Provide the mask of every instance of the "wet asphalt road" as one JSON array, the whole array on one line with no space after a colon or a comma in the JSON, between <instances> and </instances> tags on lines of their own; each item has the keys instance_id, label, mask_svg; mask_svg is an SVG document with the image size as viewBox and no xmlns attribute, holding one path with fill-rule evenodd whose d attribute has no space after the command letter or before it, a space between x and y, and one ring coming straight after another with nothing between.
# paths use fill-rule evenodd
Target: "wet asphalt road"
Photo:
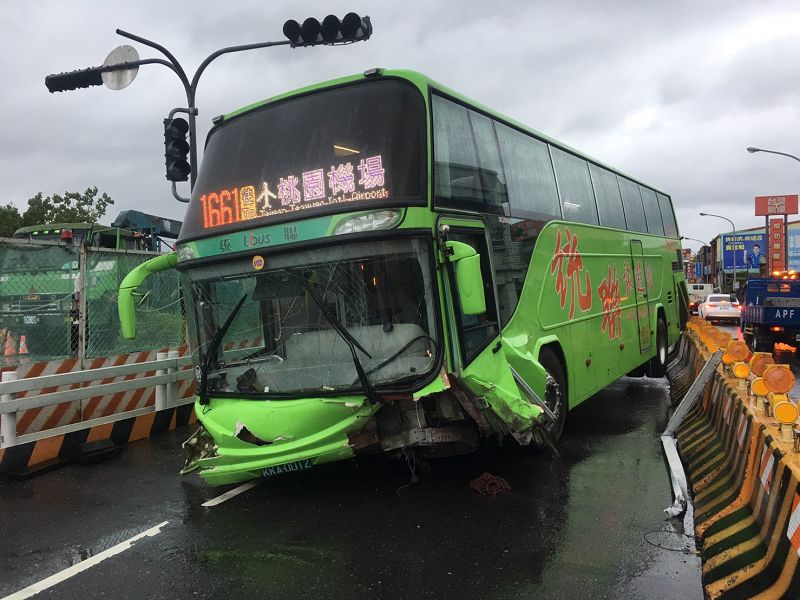
<instances>
[{"instance_id":1,"label":"wet asphalt road","mask_svg":"<svg viewBox=\"0 0 800 600\"><path fill-rule=\"evenodd\" d=\"M195 474L181 479L182 452L178 443L189 434L187 430L134 444L113 460L90 466L73 465L26 481L0 481L0 598L59 572L167 520L159 533L38 594L36 598L352 598L558 598L569 599L628 598L701 599L700 562L680 521L665 521L662 510L671 503L670 485L658 438L670 413L666 380L624 379L570 413L559 456L511 447L488 448L469 456L436 461L418 484L397 490L410 480L404 462L344 462L269 480L211 509L200 504L230 488L208 488ZM496 497L480 496L468 484L485 471L507 478L512 491Z\"/></svg>"}]
</instances>

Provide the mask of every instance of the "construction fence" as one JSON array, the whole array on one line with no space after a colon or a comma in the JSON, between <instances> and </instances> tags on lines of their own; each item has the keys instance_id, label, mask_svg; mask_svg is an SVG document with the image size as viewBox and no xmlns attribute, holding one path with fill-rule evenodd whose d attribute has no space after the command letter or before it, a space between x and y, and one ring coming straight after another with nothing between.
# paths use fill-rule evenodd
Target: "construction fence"
<instances>
[{"instance_id":1,"label":"construction fence","mask_svg":"<svg viewBox=\"0 0 800 600\"><path fill-rule=\"evenodd\" d=\"M185 342L185 329L178 274L174 271L165 271L149 277L141 287L137 311L138 332L135 341L121 338L117 306L118 288L124 278L133 268L158 254L136 250L118 250L54 241L0 238L0 346L2 370L14 369L21 365L46 361L73 359L78 369L89 368L94 359L157 349L177 348Z\"/></svg>"}]
</instances>

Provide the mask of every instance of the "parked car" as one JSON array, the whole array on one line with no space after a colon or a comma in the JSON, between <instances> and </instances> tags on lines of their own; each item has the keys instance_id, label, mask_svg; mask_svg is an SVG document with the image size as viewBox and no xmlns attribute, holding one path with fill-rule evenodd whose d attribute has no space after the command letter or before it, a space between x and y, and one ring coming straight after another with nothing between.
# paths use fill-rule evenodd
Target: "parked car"
<instances>
[{"instance_id":1,"label":"parked car","mask_svg":"<svg viewBox=\"0 0 800 600\"><path fill-rule=\"evenodd\" d=\"M726 320L739 322L741 317L741 306L735 294L712 294L707 297L705 301L698 305L698 313L700 317L710 321L721 321Z\"/></svg>"}]
</instances>

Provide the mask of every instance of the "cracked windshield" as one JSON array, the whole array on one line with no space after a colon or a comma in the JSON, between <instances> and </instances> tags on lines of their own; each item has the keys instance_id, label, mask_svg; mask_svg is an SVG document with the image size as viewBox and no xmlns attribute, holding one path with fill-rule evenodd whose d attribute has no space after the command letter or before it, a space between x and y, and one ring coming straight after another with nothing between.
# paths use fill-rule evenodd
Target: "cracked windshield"
<instances>
[{"instance_id":1,"label":"cracked windshield","mask_svg":"<svg viewBox=\"0 0 800 600\"><path fill-rule=\"evenodd\" d=\"M369 386L407 387L427 377L435 365L438 345L433 308L430 249L424 240L411 239L336 246L269 257L266 263L248 259L221 265L194 269L186 273L194 301L190 325L203 362L208 351L213 353L208 374L207 391L243 394L289 394L305 390L321 392L363 389L361 368ZM214 337L244 297L221 341L215 343Z\"/></svg>"}]
</instances>

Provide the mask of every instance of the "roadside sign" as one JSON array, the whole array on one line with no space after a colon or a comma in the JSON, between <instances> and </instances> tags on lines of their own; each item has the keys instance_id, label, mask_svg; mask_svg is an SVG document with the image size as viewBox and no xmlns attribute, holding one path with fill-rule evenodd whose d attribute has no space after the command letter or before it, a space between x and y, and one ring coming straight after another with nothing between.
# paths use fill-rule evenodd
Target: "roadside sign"
<instances>
[{"instance_id":1,"label":"roadside sign","mask_svg":"<svg viewBox=\"0 0 800 600\"><path fill-rule=\"evenodd\" d=\"M786 270L786 251L785 228L784 219L780 217L769 219L769 247L768 251L769 265L770 272L775 271L782 271Z\"/></svg>"},{"instance_id":2,"label":"roadside sign","mask_svg":"<svg viewBox=\"0 0 800 600\"><path fill-rule=\"evenodd\" d=\"M750 232L734 234L730 233L720 234L723 249L722 256L722 264L724 272L740 271L746 269L752 273L759 273L761 263L766 263L766 234L762 231L756 232Z\"/></svg>"},{"instance_id":3,"label":"roadside sign","mask_svg":"<svg viewBox=\"0 0 800 600\"><path fill-rule=\"evenodd\" d=\"M798 194L793 195L767 196L755 196L755 216L783 215L798 214Z\"/></svg>"}]
</instances>

